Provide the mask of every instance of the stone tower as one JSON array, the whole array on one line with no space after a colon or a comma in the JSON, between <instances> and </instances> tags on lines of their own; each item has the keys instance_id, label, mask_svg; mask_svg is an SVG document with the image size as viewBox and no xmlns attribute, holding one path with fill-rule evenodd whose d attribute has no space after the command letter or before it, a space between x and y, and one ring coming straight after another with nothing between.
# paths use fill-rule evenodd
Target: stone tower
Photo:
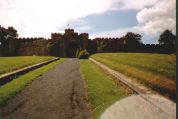
<instances>
[{"instance_id":1,"label":"stone tower","mask_svg":"<svg viewBox=\"0 0 178 119\"><path fill-rule=\"evenodd\" d=\"M59 40L59 50L60 54L59 52L60 55L58 56L63 57L75 57L76 53L76 52L79 48L86 49L87 51L88 47L88 35L87 33L83 33L79 34L75 32L74 33L74 29L65 29L65 33L64 34L54 33L51 35L51 40Z\"/></svg>"}]
</instances>

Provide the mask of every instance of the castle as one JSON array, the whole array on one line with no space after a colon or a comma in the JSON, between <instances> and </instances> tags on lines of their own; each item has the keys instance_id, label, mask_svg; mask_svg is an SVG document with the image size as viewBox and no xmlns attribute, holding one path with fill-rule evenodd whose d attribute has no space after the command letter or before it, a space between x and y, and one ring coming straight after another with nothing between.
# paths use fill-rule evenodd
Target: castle
<instances>
[{"instance_id":1,"label":"castle","mask_svg":"<svg viewBox=\"0 0 178 119\"><path fill-rule=\"evenodd\" d=\"M158 44L145 44L133 45L135 44L128 45L126 41L125 37L117 38L96 38L92 40L89 37L88 33L82 33L80 34L74 31L74 29L65 29L65 33L52 33L50 39L46 39L41 37L39 38L24 38L8 39L1 43L0 41L0 56L28 56L33 55L44 56L48 56L69 57L75 57L78 49L83 49L87 50L90 54L93 54L99 52L141 52L162 53L175 53L175 47L171 47Z\"/></svg>"},{"instance_id":2,"label":"castle","mask_svg":"<svg viewBox=\"0 0 178 119\"><path fill-rule=\"evenodd\" d=\"M6 40L5 42L0 45L1 46L0 49L1 52L0 56L23 56L32 55L47 56L51 56L70 57L75 57L75 54L76 52L79 48L84 49L88 49L88 46L89 36L87 33L83 33L79 34L73 31L75 30L72 29L65 29L65 33L61 34L62 33L52 33L51 35L51 39L39 38L19 38Z\"/></svg>"}]
</instances>

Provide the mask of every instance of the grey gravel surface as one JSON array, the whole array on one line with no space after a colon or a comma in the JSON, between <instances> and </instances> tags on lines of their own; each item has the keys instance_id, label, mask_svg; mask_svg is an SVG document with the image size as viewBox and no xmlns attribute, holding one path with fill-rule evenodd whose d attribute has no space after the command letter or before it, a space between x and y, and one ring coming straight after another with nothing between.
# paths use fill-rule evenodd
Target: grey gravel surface
<instances>
[{"instance_id":1,"label":"grey gravel surface","mask_svg":"<svg viewBox=\"0 0 178 119\"><path fill-rule=\"evenodd\" d=\"M126 98L122 99L118 101L112 105L107 109L106 109L104 113L102 114L100 119L176 119L176 104L167 99L163 97L157 96L159 95L154 95L150 94L149 96L148 94L146 95L133 95ZM144 96L144 98L142 97Z\"/></svg>"},{"instance_id":2,"label":"grey gravel surface","mask_svg":"<svg viewBox=\"0 0 178 119\"><path fill-rule=\"evenodd\" d=\"M51 70L47 72L29 85L20 93L12 99L8 101L7 105L0 110L1 114L3 115L2 119L88 119L90 115L86 104L85 91L84 86L84 82L81 77L79 60L77 59L69 59L60 64L59 64Z\"/></svg>"}]
</instances>

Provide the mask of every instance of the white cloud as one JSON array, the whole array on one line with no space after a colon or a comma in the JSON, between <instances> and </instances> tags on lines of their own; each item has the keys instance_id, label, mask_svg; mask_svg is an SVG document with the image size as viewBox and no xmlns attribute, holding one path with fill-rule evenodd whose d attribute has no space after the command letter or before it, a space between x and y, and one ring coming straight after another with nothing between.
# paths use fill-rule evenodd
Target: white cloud
<instances>
[{"instance_id":1,"label":"white cloud","mask_svg":"<svg viewBox=\"0 0 178 119\"><path fill-rule=\"evenodd\" d=\"M141 23L149 21L151 19L160 19L161 16L161 18L163 17L168 18L166 17L171 17L175 18L176 16L176 1L174 0L164 0L160 2L159 2L153 6L149 8L146 8L142 9L139 13L138 11L137 18L138 22Z\"/></svg>"},{"instance_id":2,"label":"white cloud","mask_svg":"<svg viewBox=\"0 0 178 119\"><path fill-rule=\"evenodd\" d=\"M151 6L158 2L158 1L162 1L160 0L119 0L118 4L117 5L117 9L126 10L139 10L149 6Z\"/></svg>"},{"instance_id":3,"label":"white cloud","mask_svg":"<svg viewBox=\"0 0 178 119\"><path fill-rule=\"evenodd\" d=\"M112 7L115 3L116 0L94 0L96 1L92 2L89 0L10 0L4 1L6 0L0 0L0 22L2 26L14 26L19 32L20 36L49 36L50 33L58 30L61 28L65 27L68 22L72 20L76 20L86 16L96 14L100 14L112 9Z\"/></svg>"},{"instance_id":4,"label":"white cloud","mask_svg":"<svg viewBox=\"0 0 178 119\"><path fill-rule=\"evenodd\" d=\"M96 15L104 13L111 10L134 10L138 11L137 15L136 17L139 25L128 28L114 30L91 34L91 37L99 36L110 37L118 37L123 35L129 31L134 31L147 34L148 35L154 35L166 29L173 30L175 34L176 28L176 0L97 0L93 1L89 0L0 0L0 21L1 25L6 27L9 26L14 26L18 30L19 36L32 37L36 37L40 36L49 37L51 32L58 32L67 26L67 24L73 23L78 24L76 30L79 31L91 30L95 28L86 23L87 22L80 19L90 15Z\"/></svg>"},{"instance_id":5,"label":"white cloud","mask_svg":"<svg viewBox=\"0 0 178 119\"><path fill-rule=\"evenodd\" d=\"M127 28L114 30L101 32L93 34L92 34L91 38L100 37L98 36L105 37L118 37L122 36L126 33L130 31L139 33L145 36L149 36L149 35L156 38L160 35L160 33L167 29L172 30L175 35L176 31L176 0L133 0L124 0L126 1L122 1L118 2L120 3L117 9L120 10L127 10L131 9L138 10L138 12L136 16L138 23L136 26L134 26Z\"/></svg>"},{"instance_id":6,"label":"white cloud","mask_svg":"<svg viewBox=\"0 0 178 119\"><path fill-rule=\"evenodd\" d=\"M175 19L169 18L165 18L163 19L156 20L150 21L145 23L143 27L141 28L143 32L144 32L149 35L154 35L158 33L160 33L167 29L174 31L172 32L175 33L176 26L176 22Z\"/></svg>"},{"instance_id":7,"label":"white cloud","mask_svg":"<svg viewBox=\"0 0 178 119\"><path fill-rule=\"evenodd\" d=\"M150 35L154 35L159 32L159 33L164 31L165 29L169 29L173 31L175 34L176 28L176 0L163 0L159 2L158 2L154 5L151 7L142 9L141 11L137 13L137 19L140 26L142 26L142 30L146 33Z\"/></svg>"}]
</instances>

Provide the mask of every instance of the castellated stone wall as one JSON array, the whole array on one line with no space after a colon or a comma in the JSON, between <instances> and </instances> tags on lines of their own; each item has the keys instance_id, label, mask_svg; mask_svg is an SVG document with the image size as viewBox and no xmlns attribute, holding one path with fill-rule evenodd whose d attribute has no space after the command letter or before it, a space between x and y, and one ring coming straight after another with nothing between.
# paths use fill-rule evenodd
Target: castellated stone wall
<instances>
[{"instance_id":1,"label":"castellated stone wall","mask_svg":"<svg viewBox=\"0 0 178 119\"><path fill-rule=\"evenodd\" d=\"M96 53L97 52L114 52L121 51L123 48L124 43L125 45L125 39L123 38L96 38L92 40L95 41L97 45Z\"/></svg>"},{"instance_id":2,"label":"castellated stone wall","mask_svg":"<svg viewBox=\"0 0 178 119\"><path fill-rule=\"evenodd\" d=\"M21 38L17 39L18 41L18 45L17 49L18 49L17 55L24 56L30 55L34 55L43 56L50 55L50 48L48 47L49 43L49 40L47 40L43 38Z\"/></svg>"},{"instance_id":3,"label":"castellated stone wall","mask_svg":"<svg viewBox=\"0 0 178 119\"><path fill-rule=\"evenodd\" d=\"M90 54L93 54L99 52L143 52L164 53L170 53L175 52L175 48L157 44L140 44L134 47L134 49L127 45L126 40L125 38L96 38L92 40L89 39L89 37L88 33L80 33L80 34L76 32L72 29L65 29L65 33L52 33L51 35L51 39L39 38L26 38L8 39L1 43L0 48L0 56L28 56L26 55L48 56L71 57L75 57L78 49L83 49L87 50Z\"/></svg>"},{"instance_id":4,"label":"castellated stone wall","mask_svg":"<svg viewBox=\"0 0 178 119\"><path fill-rule=\"evenodd\" d=\"M51 56L70 57L75 57L76 53L76 51L80 48L88 50L88 41L89 41L87 33L83 33L79 34L73 31L75 30L72 29L65 29L65 33L61 34L62 33L52 33L51 35L51 39L39 38L23 38L9 39L7 40L1 45L0 50L2 53L3 50L4 54L0 54L2 56L32 56L30 55L45 56L49 55Z\"/></svg>"}]
</instances>

